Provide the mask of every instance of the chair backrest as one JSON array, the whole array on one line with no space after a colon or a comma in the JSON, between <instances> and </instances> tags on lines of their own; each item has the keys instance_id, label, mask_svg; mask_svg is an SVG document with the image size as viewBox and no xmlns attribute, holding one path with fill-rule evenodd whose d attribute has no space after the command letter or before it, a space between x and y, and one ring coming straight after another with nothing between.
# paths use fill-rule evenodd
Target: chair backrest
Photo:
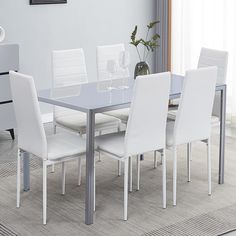
<instances>
[{"instance_id":1,"label":"chair backrest","mask_svg":"<svg viewBox=\"0 0 236 236\"><path fill-rule=\"evenodd\" d=\"M84 83L88 81L87 74L86 64L85 59L84 52L82 48L78 48L80 49L62 50L52 51L52 62L53 84L53 88L68 86L77 85Z\"/></svg>"},{"instance_id":2,"label":"chair backrest","mask_svg":"<svg viewBox=\"0 0 236 236\"><path fill-rule=\"evenodd\" d=\"M125 138L125 155L128 156L134 155L165 148L166 126L167 116L168 110L168 106L170 87L170 80L171 74L168 72L162 73L137 77L134 87L132 103L131 104L130 113L127 126Z\"/></svg>"},{"instance_id":3,"label":"chair backrest","mask_svg":"<svg viewBox=\"0 0 236 236\"><path fill-rule=\"evenodd\" d=\"M206 48L202 48L201 51L198 64L198 68L214 66L216 66L218 70L217 77L217 83L220 84L225 84L226 82L227 69L228 61L228 52L224 51L215 50Z\"/></svg>"},{"instance_id":4,"label":"chair backrest","mask_svg":"<svg viewBox=\"0 0 236 236\"><path fill-rule=\"evenodd\" d=\"M198 68L213 66L217 66L218 70L217 81L218 84L224 84L226 83L226 79L228 62L228 52L224 51L215 50L206 48L202 48L201 51L198 64ZM214 101L213 110L212 114L215 116L220 117L220 95L216 93Z\"/></svg>"},{"instance_id":5,"label":"chair backrest","mask_svg":"<svg viewBox=\"0 0 236 236\"><path fill-rule=\"evenodd\" d=\"M108 73L107 66L107 62L110 60L114 60L116 63L116 67L117 69L114 75L113 74L113 79L127 77L129 77L129 72L128 68L125 69L121 67L119 62L120 60L121 53L125 51L125 47L124 44L116 44L114 45L98 46L97 49L97 72L98 80L109 80L110 78L109 71Z\"/></svg>"},{"instance_id":6,"label":"chair backrest","mask_svg":"<svg viewBox=\"0 0 236 236\"><path fill-rule=\"evenodd\" d=\"M84 83L87 83L88 81L86 65L84 52L82 48L77 49L63 50L52 51L52 63L53 85L53 90L55 89L62 88L66 89L66 87L77 86L79 90L78 86ZM76 114L78 112L68 109L54 106L54 119L56 119L63 116Z\"/></svg>"},{"instance_id":7,"label":"chair backrest","mask_svg":"<svg viewBox=\"0 0 236 236\"><path fill-rule=\"evenodd\" d=\"M175 125L174 130L174 143L175 145L187 143L188 142L206 139L210 137L211 123L211 116L213 105L217 75L217 67L208 67L206 68L199 68L201 69L187 71L185 77L183 85L182 92L176 117Z\"/></svg>"},{"instance_id":8,"label":"chair backrest","mask_svg":"<svg viewBox=\"0 0 236 236\"><path fill-rule=\"evenodd\" d=\"M40 110L36 91L34 83L33 77L10 71L10 82L13 102L17 124L18 134L18 147L23 150L24 150L44 159L48 158L47 157L47 142L44 128L42 123Z\"/></svg>"}]
</instances>

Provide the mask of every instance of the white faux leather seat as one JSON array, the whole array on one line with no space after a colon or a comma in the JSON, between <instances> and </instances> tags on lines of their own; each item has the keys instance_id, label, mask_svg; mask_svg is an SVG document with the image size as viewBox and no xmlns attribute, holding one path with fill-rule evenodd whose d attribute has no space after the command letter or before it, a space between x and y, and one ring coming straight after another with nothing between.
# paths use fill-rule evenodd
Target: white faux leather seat
<instances>
[{"instance_id":1,"label":"white faux leather seat","mask_svg":"<svg viewBox=\"0 0 236 236\"><path fill-rule=\"evenodd\" d=\"M86 114L79 111L72 115L69 115L59 116L56 120L59 125L70 129L76 131L77 131L81 134L85 134L86 132L86 126L87 122L86 118ZM107 129L111 129L115 127L117 128L119 126L120 122L121 121L117 118L113 119L115 118L102 114L98 113L95 118L96 127L96 131L101 131Z\"/></svg>"},{"instance_id":2,"label":"white faux leather seat","mask_svg":"<svg viewBox=\"0 0 236 236\"><path fill-rule=\"evenodd\" d=\"M124 44L115 44L113 45L98 46L97 49L97 69L98 79L99 81L108 80L110 79L109 74L107 70L107 61L110 60L114 60L116 63L116 67L117 69L112 79L116 79L127 78L130 76L129 70L127 69L123 69L119 64L119 62L120 54L125 51L125 47ZM129 108L124 108L126 109L121 109L102 113L120 119L122 123L126 124L128 120L129 112Z\"/></svg>"},{"instance_id":3,"label":"white faux leather seat","mask_svg":"<svg viewBox=\"0 0 236 236\"><path fill-rule=\"evenodd\" d=\"M58 160L62 159L66 157L72 156L82 152L83 153L87 152L86 151L86 143L85 139L79 138L78 135L73 134L69 133L58 133L56 134L47 136L47 148L48 154L47 156L48 160Z\"/></svg>"},{"instance_id":4,"label":"white faux leather seat","mask_svg":"<svg viewBox=\"0 0 236 236\"><path fill-rule=\"evenodd\" d=\"M104 135L96 137L96 142L97 150L107 153L109 157L124 162L124 220L127 220L128 192L128 170L129 168L130 186L132 186L132 156L137 156L137 188L139 191L140 175L140 155L147 152L159 150L163 156L163 163L162 167L163 175L163 208L166 208L166 169L165 146L166 124L168 109L168 104L170 85L170 74L169 72L157 74L137 77L134 88L133 97L131 104L129 119L128 120L126 132Z\"/></svg>"},{"instance_id":5,"label":"white faux leather seat","mask_svg":"<svg viewBox=\"0 0 236 236\"><path fill-rule=\"evenodd\" d=\"M207 145L207 150L208 182L208 194L211 195L211 161L210 146L211 124L211 115L213 106L217 74L217 67L208 67L195 70L187 71L185 77L178 109L175 121L167 122L166 139L167 148L171 148L173 153L173 205L176 205L177 165L177 145L188 144L188 153L187 157L188 171L187 169L188 177L188 181L190 181L190 167L191 143L197 141L205 141ZM199 91L201 91L201 96L199 96Z\"/></svg>"},{"instance_id":6,"label":"white faux leather seat","mask_svg":"<svg viewBox=\"0 0 236 236\"><path fill-rule=\"evenodd\" d=\"M168 118L170 121L174 121L176 119L177 111L178 110L172 110L168 112ZM219 116L216 116L212 115L211 119L211 123L212 127L220 125L219 124Z\"/></svg>"},{"instance_id":7,"label":"white faux leather seat","mask_svg":"<svg viewBox=\"0 0 236 236\"><path fill-rule=\"evenodd\" d=\"M228 52L224 51L215 50L207 48L202 48L201 51L198 63L198 68L200 68L212 66L217 66L218 70L217 77L217 84L226 84L227 67L228 63ZM216 94L215 96L212 114L212 117L211 122L212 126L216 126L219 125L220 117L220 94ZM176 110L170 110L169 113L168 118L174 120L176 116Z\"/></svg>"},{"instance_id":8,"label":"white faux leather seat","mask_svg":"<svg viewBox=\"0 0 236 236\"><path fill-rule=\"evenodd\" d=\"M102 135L98 138L96 140L96 144L99 148L99 149L104 151L107 153L111 153L116 156L119 157L123 157L125 154L125 133L124 131L122 132L112 134Z\"/></svg>"},{"instance_id":9,"label":"white faux leather seat","mask_svg":"<svg viewBox=\"0 0 236 236\"><path fill-rule=\"evenodd\" d=\"M112 111L106 112L104 114L115 117L119 119L120 119L123 124L127 124L129 116L130 110L130 108L125 108L121 109Z\"/></svg>"},{"instance_id":10,"label":"white faux leather seat","mask_svg":"<svg viewBox=\"0 0 236 236\"><path fill-rule=\"evenodd\" d=\"M57 163L62 163L62 194L65 194L65 162L74 159L80 159L82 154L84 154L86 150L86 145L85 140L78 135L71 133L51 135L47 137L46 136L42 122L41 117L37 96L33 79L32 77L21 74L11 71L10 74L10 80L13 102L17 124L18 134L18 147L17 170L17 207L20 208L20 196L21 162L21 153L26 152L32 154L40 158L43 163L43 224L46 224L47 216L47 166Z\"/></svg>"}]
</instances>

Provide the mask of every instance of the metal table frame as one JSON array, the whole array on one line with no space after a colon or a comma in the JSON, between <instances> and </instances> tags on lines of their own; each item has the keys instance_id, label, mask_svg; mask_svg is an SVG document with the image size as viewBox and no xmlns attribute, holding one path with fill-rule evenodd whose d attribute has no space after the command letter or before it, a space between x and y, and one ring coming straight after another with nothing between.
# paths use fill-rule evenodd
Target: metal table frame
<instances>
[{"instance_id":1,"label":"metal table frame","mask_svg":"<svg viewBox=\"0 0 236 236\"><path fill-rule=\"evenodd\" d=\"M39 96L38 99L42 102L54 105L65 107L84 112L87 114L87 122L86 145L86 184L85 207L85 223L88 225L93 224L93 218L94 212L93 208L94 200L94 153L95 119L95 114L97 113L129 107L130 103L112 106L108 106L104 108L92 109L84 109L86 108L71 105L67 105L67 106L59 101L52 99ZM216 92L220 92L221 98L221 106L220 113L221 111L220 122L220 135L219 158L219 176L218 183L223 185L224 181L224 170L225 148L225 129L226 107L226 85L216 85ZM28 191L30 189L29 166L29 156L25 153L23 157L24 163L23 167L24 175L24 191ZM181 93L174 93L170 95L170 99L174 99L179 98Z\"/></svg>"}]
</instances>

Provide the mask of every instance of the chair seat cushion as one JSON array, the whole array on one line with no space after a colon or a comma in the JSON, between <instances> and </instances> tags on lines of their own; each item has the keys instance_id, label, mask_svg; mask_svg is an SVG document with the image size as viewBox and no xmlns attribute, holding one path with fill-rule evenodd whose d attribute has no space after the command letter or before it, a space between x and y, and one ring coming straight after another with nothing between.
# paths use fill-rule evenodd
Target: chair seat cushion
<instances>
[{"instance_id":1,"label":"chair seat cushion","mask_svg":"<svg viewBox=\"0 0 236 236\"><path fill-rule=\"evenodd\" d=\"M168 112L168 120L173 121L176 119L177 111L178 110L172 110ZM211 125L214 126L219 125L220 120L219 119L217 116L212 116L211 119Z\"/></svg>"},{"instance_id":2,"label":"chair seat cushion","mask_svg":"<svg viewBox=\"0 0 236 236\"><path fill-rule=\"evenodd\" d=\"M167 147L169 147L173 146L174 142L174 128L175 120L174 122L172 118L170 120L168 116L169 121L167 122L166 135L166 143ZM219 123L219 118L215 116L212 116L211 120L211 124L212 126L220 124Z\"/></svg>"},{"instance_id":3,"label":"chair seat cushion","mask_svg":"<svg viewBox=\"0 0 236 236\"><path fill-rule=\"evenodd\" d=\"M115 133L104 135L103 135L96 137L95 141L97 149L103 150L104 151L115 155L118 157L124 157L125 150L124 149L124 142L125 132L118 132L120 133Z\"/></svg>"},{"instance_id":4,"label":"chair seat cushion","mask_svg":"<svg viewBox=\"0 0 236 236\"><path fill-rule=\"evenodd\" d=\"M110 116L115 117L121 120L123 124L124 123L126 124L128 121L129 114L130 110L129 108L125 108L123 109L115 110L103 113Z\"/></svg>"},{"instance_id":5,"label":"chair seat cushion","mask_svg":"<svg viewBox=\"0 0 236 236\"><path fill-rule=\"evenodd\" d=\"M71 115L66 115L59 117L56 118L56 123L62 126L79 132L83 134L86 133L86 126L87 122L86 118L86 114L82 112L78 112L78 113ZM105 129L113 128L117 128L119 126L120 122L120 120L114 117L109 116L102 114L98 113L100 114L96 114L95 119L95 130L98 131Z\"/></svg>"},{"instance_id":6,"label":"chair seat cushion","mask_svg":"<svg viewBox=\"0 0 236 236\"><path fill-rule=\"evenodd\" d=\"M82 137L77 134L75 134L66 132L64 133L58 133L54 135L47 136L48 157L48 160L54 160L63 158L71 156L78 155L82 154L86 152L86 142Z\"/></svg>"}]
</instances>

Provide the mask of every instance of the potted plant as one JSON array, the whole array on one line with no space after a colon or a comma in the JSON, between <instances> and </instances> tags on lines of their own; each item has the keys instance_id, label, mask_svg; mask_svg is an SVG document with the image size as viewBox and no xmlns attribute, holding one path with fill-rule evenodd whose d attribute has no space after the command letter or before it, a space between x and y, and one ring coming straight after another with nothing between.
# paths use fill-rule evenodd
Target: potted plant
<instances>
[{"instance_id":1,"label":"potted plant","mask_svg":"<svg viewBox=\"0 0 236 236\"><path fill-rule=\"evenodd\" d=\"M159 34L155 33L151 36L150 35L150 31L161 21L153 21L155 22L150 22L147 26L147 31L145 39L142 38L138 39L137 38L138 26L136 25L131 35L131 40L130 44L134 46L136 48L140 62L137 63L135 69L134 75L134 79L139 75L145 75L150 74L150 69L147 60L151 53L154 52L157 47L159 47L158 40L161 36ZM140 46L143 46L143 51L141 55L141 53Z\"/></svg>"}]
</instances>

